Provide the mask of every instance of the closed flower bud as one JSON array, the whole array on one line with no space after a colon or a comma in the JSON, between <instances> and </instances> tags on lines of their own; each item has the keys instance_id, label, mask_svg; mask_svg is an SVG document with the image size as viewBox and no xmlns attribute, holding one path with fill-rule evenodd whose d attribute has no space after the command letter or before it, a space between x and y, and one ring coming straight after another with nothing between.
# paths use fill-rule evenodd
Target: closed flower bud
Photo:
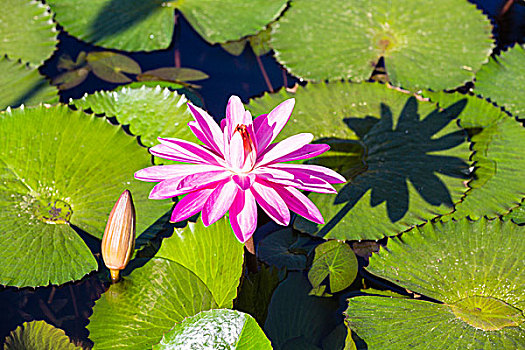
<instances>
[{"instance_id":1,"label":"closed flower bud","mask_svg":"<svg viewBox=\"0 0 525 350\"><path fill-rule=\"evenodd\" d=\"M102 240L102 255L105 265L110 269L112 281L114 282L118 281L120 270L124 269L128 263L134 248L135 238L135 209L130 191L125 190L121 195L110 213Z\"/></svg>"}]
</instances>

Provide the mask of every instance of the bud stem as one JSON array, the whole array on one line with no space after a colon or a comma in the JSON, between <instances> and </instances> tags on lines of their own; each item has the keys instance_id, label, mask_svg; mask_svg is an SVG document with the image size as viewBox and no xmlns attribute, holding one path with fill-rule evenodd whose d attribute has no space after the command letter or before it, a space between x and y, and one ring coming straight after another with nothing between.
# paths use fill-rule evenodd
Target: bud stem
<instances>
[{"instance_id":1,"label":"bud stem","mask_svg":"<svg viewBox=\"0 0 525 350\"><path fill-rule=\"evenodd\" d=\"M113 283L117 283L120 277L119 275L120 271L121 270L111 269L110 269L111 276L112 282Z\"/></svg>"}]
</instances>

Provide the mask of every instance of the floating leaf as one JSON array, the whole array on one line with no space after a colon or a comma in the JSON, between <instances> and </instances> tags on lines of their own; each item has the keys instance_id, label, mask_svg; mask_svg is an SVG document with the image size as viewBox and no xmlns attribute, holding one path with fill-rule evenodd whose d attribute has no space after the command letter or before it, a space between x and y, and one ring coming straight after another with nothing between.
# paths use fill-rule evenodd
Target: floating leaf
<instances>
[{"instance_id":1,"label":"floating leaf","mask_svg":"<svg viewBox=\"0 0 525 350\"><path fill-rule=\"evenodd\" d=\"M181 348L202 349L235 349L239 350L248 349L272 349L271 343L266 337L264 333L255 320L248 314L233 310L221 309L203 311L194 316L185 319L180 323L177 324L167 333L163 337L160 344L153 346L153 350L164 350Z\"/></svg>"},{"instance_id":2,"label":"floating leaf","mask_svg":"<svg viewBox=\"0 0 525 350\"><path fill-rule=\"evenodd\" d=\"M87 68L82 68L66 72L59 75L52 80L52 84L57 86L61 90L67 90L79 85L84 82L88 75L91 69Z\"/></svg>"},{"instance_id":3,"label":"floating leaf","mask_svg":"<svg viewBox=\"0 0 525 350\"><path fill-rule=\"evenodd\" d=\"M465 133L454 120L460 116L468 100L460 101L444 110L437 110L435 104L417 100L409 95L380 84L369 84L334 83L330 84L310 84L305 87L299 87L294 95L283 90L275 94L269 94L250 102L249 108L254 116L269 110L286 98L295 97L296 106L290 119L280 135L280 139L302 132L312 133L319 142L331 145L330 151L314 159L310 163L328 166L342 174L349 181L345 184L333 186L338 190L338 195L310 193L309 197L319 208L325 220L326 225L317 225L300 217L295 220L294 227L304 232L330 238L345 240L374 240L398 233L440 215L450 213L467 189L463 182L469 178L468 161L470 152Z\"/></svg>"},{"instance_id":4,"label":"floating leaf","mask_svg":"<svg viewBox=\"0 0 525 350\"><path fill-rule=\"evenodd\" d=\"M308 274L308 278L314 288L318 286L323 282L325 278L329 277L330 287L330 291L334 293L338 292L348 287L355 279L357 275L358 267L357 258L348 244L335 240L330 240L316 247L314 259L312 265Z\"/></svg>"},{"instance_id":5,"label":"floating leaf","mask_svg":"<svg viewBox=\"0 0 525 350\"><path fill-rule=\"evenodd\" d=\"M215 43L236 40L242 37L253 34L263 29L267 24L276 19L286 6L286 0L265 0L253 2L245 2L234 0L219 1L209 0L200 1L130 0L124 4L111 0L49 0L48 3L56 14L57 21L71 34L85 41L106 47L129 51L149 51L168 48L172 38L174 25L174 9L180 10L184 16L196 31L206 40L211 43ZM82 14L80 19L78 13Z\"/></svg>"},{"instance_id":6,"label":"floating leaf","mask_svg":"<svg viewBox=\"0 0 525 350\"><path fill-rule=\"evenodd\" d=\"M311 287L306 277L303 276L302 272L289 272L287 279L280 284L275 291L270 304L267 317L264 328L266 333L271 340L275 348L279 349L283 348L285 344L292 349L293 343L299 342L304 345L305 342L314 346L320 346L322 339L328 335L336 326L336 311L339 307L338 301L333 298L322 298L307 295Z\"/></svg>"},{"instance_id":7,"label":"floating leaf","mask_svg":"<svg viewBox=\"0 0 525 350\"><path fill-rule=\"evenodd\" d=\"M292 251L290 247L297 241L296 235L295 237L292 228L286 228L273 233L262 240L258 245L257 255L260 260L270 265L276 266L278 268L286 268L289 270L302 270L306 268L306 254Z\"/></svg>"},{"instance_id":8,"label":"floating leaf","mask_svg":"<svg viewBox=\"0 0 525 350\"><path fill-rule=\"evenodd\" d=\"M144 148L138 145L136 139L127 135L120 128L110 125L104 118L96 118L60 105L53 107L20 108L0 114L0 225L1 229L0 252L0 284L16 286L40 286L63 283L79 279L97 267L96 261L83 240L70 225L75 226L98 238L102 237L108 216L117 198L123 190L128 189L133 193L139 218L136 231L141 232L169 209L172 201L152 201L146 198L151 186L133 179L133 172L150 164L150 157Z\"/></svg>"},{"instance_id":9,"label":"floating leaf","mask_svg":"<svg viewBox=\"0 0 525 350\"><path fill-rule=\"evenodd\" d=\"M429 6L427 1L380 0L372 2L365 0L320 2L312 0L293 1L291 6L276 24L272 33L271 45L276 50L276 58L294 75L313 81L349 79L357 82L366 80L370 77L380 58L383 57L390 82L394 85L412 89L429 88L438 90L460 86L473 79L475 73L488 58L493 47L490 22L474 5L462 0L443 0ZM304 35L296 35L299 30Z\"/></svg>"},{"instance_id":10,"label":"floating leaf","mask_svg":"<svg viewBox=\"0 0 525 350\"><path fill-rule=\"evenodd\" d=\"M12 61L4 57L0 57L0 111L9 106L13 107L17 107L22 104L29 105L35 105L44 102L53 102L58 100L58 92L56 88L52 87L46 79L40 74L36 68L32 68L18 62Z\"/></svg>"},{"instance_id":11,"label":"floating leaf","mask_svg":"<svg viewBox=\"0 0 525 350\"><path fill-rule=\"evenodd\" d=\"M525 49L519 45L515 45L514 47L491 59L489 63L485 64L476 75L475 87L474 91L504 107L510 112L522 118L525 118L525 103L521 95L517 92L522 90L525 83Z\"/></svg>"},{"instance_id":12,"label":"floating leaf","mask_svg":"<svg viewBox=\"0 0 525 350\"><path fill-rule=\"evenodd\" d=\"M233 41L221 44L222 48L232 55L237 56L241 55L247 43L249 43L255 55L261 56L271 51L270 43L269 43L271 35L271 25L254 35L241 39L237 41Z\"/></svg>"},{"instance_id":13,"label":"floating leaf","mask_svg":"<svg viewBox=\"0 0 525 350\"><path fill-rule=\"evenodd\" d=\"M503 217L503 219L508 220L512 220L517 224L521 224L519 225L525 224L525 207L522 202L520 206L514 209L507 215Z\"/></svg>"},{"instance_id":14,"label":"floating leaf","mask_svg":"<svg viewBox=\"0 0 525 350\"><path fill-rule=\"evenodd\" d=\"M203 80L209 78L207 74L201 71L195 69L185 68L167 67L159 68L147 71L137 76L137 80L142 81L157 81L182 82Z\"/></svg>"},{"instance_id":15,"label":"floating leaf","mask_svg":"<svg viewBox=\"0 0 525 350\"><path fill-rule=\"evenodd\" d=\"M113 83L127 83L133 81L128 77L122 73L135 74L141 74L141 69L137 62L127 56L107 51L101 51L99 52L91 52L87 55L86 59L94 74L101 79Z\"/></svg>"},{"instance_id":16,"label":"floating leaf","mask_svg":"<svg viewBox=\"0 0 525 350\"><path fill-rule=\"evenodd\" d=\"M36 66L40 66L46 59L50 57L55 50L57 42L57 33L56 26L52 19L53 15L50 11L49 7L43 4L39 1L31 0L2 0L2 11L0 11L0 47L0 56L6 55L14 59L19 59L26 63L30 63Z\"/></svg>"},{"instance_id":17,"label":"floating leaf","mask_svg":"<svg viewBox=\"0 0 525 350\"><path fill-rule=\"evenodd\" d=\"M10 334L5 340L5 350L30 350L34 349L43 350L70 350L81 349L72 343L63 330L56 328L43 321L33 321L24 323L13 331Z\"/></svg>"},{"instance_id":18,"label":"floating leaf","mask_svg":"<svg viewBox=\"0 0 525 350\"><path fill-rule=\"evenodd\" d=\"M191 223L183 229L176 229L172 237L165 239L157 256L142 267L136 269L119 283L113 284L105 294L96 302L88 327L90 337L100 349L144 349L158 343L166 332L185 318L209 309L231 304L236 295L237 286L242 272L243 248L234 235L226 217L206 228L201 222Z\"/></svg>"},{"instance_id":19,"label":"floating leaf","mask_svg":"<svg viewBox=\"0 0 525 350\"><path fill-rule=\"evenodd\" d=\"M407 348L464 349L468 348L491 349L517 349L525 347L525 318L522 313L525 302L525 272L522 259L525 253L524 228L508 222L481 220L474 222L464 219L457 222L427 224L403 234L401 238L390 239L386 248L370 259L369 271L410 290L442 302L442 304L421 300L375 296L360 296L349 299L349 306L346 312L349 325L367 344L369 349L398 349Z\"/></svg>"},{"instance_id":20,"label":"floating leaf","mask_svg":"<svg viewBox=\"0 0 525 350\"><path fill-rule=\"evenodd\" d=\"M466 110L460 115L460 125L466 128L477 129L476 133L472 138L474 155L471 157L475 167L474 178L467 184L470 188L465 198L457 205L453 217L460 218L468 216L475 219L485 216L494 217L508 213L510 209L517 206L525 195L525 183L523 179L522 171L525 167L525 159L521 156L525 147L525 129L515 119L508 116L498 108L479 98L459 94L433 93L424 93L437 102L442 107L447 107L459 100L468 99Z\"/></svg>"},{"instance_id":21,"label":"floating leaf","mask_svg":"<svg viewBox=\"0 0 525 350\"><path fill-rule=\"evenodd\" d=\"M193 119L186 104L187 100L184 95L180 95L167 89L148 87L143 86L139 88L123 87L111 92L102 91L87 95L80 99L70 101L77 107L83 109L89 109L98 114L104 113L107 117L116 117L119 123L129 125L132 133L141 137L141 142L148 147L155 145L159 136L186 139L190 141L197 141L186 124Z\"/></svg>"}]
</instances>

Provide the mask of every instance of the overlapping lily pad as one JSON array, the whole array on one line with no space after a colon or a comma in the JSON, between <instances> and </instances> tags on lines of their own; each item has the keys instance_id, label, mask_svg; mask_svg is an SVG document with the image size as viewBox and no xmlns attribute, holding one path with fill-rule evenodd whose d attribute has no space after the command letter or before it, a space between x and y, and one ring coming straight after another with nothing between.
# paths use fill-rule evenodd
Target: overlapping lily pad
<instances>
[{"instance_id":1,"label":"overlapping lily pad","mask_svg":"<svg viewBox=\"0 0 525 350\"><path fill-rule=\"evenodd\" d=\"M90 109L95 113L117 118L118 122L124 125L129 125L130 130L134 135L139 135L142 143L149 147L157 144L157 136L186 139L193 142L197 141L186 124L193 119L186 104L188 101L184 95L180 95L166 88L141 86L140 88L122 87L115 91L103 91L85 96L81 99L70 101L77 107L83 109Z\"/></svg>"},{"instance_id":2,"label":"overlapping lily pad","mask_svg":"<svg viewBox=\"0 0 525 350\"><path fill-rule=\"evenodd\" d=\"M0 56L6 55L12 59L21 60L25 63L30 63L35 66L40 66L46 59L50 57L55 50L57 42L57 35L56 26L52 19L52 14L47 6L36 0L2 0L2 11L0 11L0 47Z\"/></svg>"},{"instance_id":3,"label":"overlapping lily pad","mask_svg":"<svg viewBox=\"0 0 525 350\"><path fill-rule=\"evenodd\" d=\"M119 283L112 285L109 289L96 303L88 327L90 337L100 349L144 349L158 343L166 332L183 319L209 309L230 306L235 296L242 270L243 256L243 248L234 235L226 217L206 228L199 220L196 224L190 223L184 229L175 229L173 236L163 241L161 249L157 255L142 267L136 269Z\"/></svg>"},{"instance_id":4,"label":"overlapping lily pad","mask_svg":"<svg viewBox=\"0 0 525 350\"><path fill-rule=\"evenodd\" d=\"M72 343L63 330L56 328L43 321L33 321L31 322L26 322L14 330L10 334L5 340L5 350L30 350L34 349L45 350L70 350L81 349Z\"/></svg>"},{"instance_id":5,"label":"overlapping lily pad","mask_svg":"<svg viewBox=\"0 0 525 350\"><path fill-rule=\"evenodd\" d=\"M29 105L35 105L44 102L52 102L58 100L58 92L56 88L52 87L46 79L36 69L19 62L11 60L5 57L0 57L0 111L10 106L17 107L22 104Z\"/></svg>"},{"instance_id":6,"label":"overlapping lily pad","mask_svg":"<svg viewBox=\"0 0 525 350\"><path fill-rule=\"evenodd\" d=\"M371 258L368 270L373 273L410 290L444 303L423 300L377 296L360 296L349 299L349 306L346 312L349 325L367 344L369 349L431 348L442 349L520 349L525 347L525 318L522 311L525 306L525 272L522 259L525 252L525 228L510 222L483 219L474 222L464 219L458 222L428 224L405 233L402 237L389 240L387 248Z\"/></svg>"},{"instance_id":7,"label":"overlapping lily pad","mask_svg":"<svg viewBox=\"0 0 525 350\"><path fill-rule=\"evenodd\" d=\"M174 9L179 9L196 31L206 40L211 43L215 43L236 40L247 35L251 35L261 30L284 10L287 0L265 0L253 2L245 2L234 0L220 1L208 0L202 1L134 0L128 1L124 5L120 1L110 0L50 0L48 2L56 14L57 21L69 32L80 39L106 47L130 51L136 51L143 50L148 51L168 48L171 41L175 22ZM79 18L78 13L83 13Z\"/></svg>"},{"instance_id":8,"label":"overlapping lily pad","mask_svg":"<svg viewBox=\"0 0 525 350\"><path fill-rule=\"evenodd\" d=\"M436 90L456 87L473 79L475 73L488 58L493 46L490 21L472 4L461 0L447 0L434 3L430 7L427 1L380 0L372 2L365 0L319 2L312 0L292 1L290 8L276 24L272 33L271 45L275 49L277 59L294 75L314 81L349 79L353 81L364 81L370 77L380 58L383 57L390 83L412 89L431 88Z\"/></svg>"},{"instance_id":9,"label":"overlapping lily pad","mask_svg":"<svg viewBox=\"0 0 525 350\"><path fill-rule=\"evenodd\" d=\"M218 309L216 310L203 311L196 315L185 319L180 323L176 324L173 329L164 335L160 343L152 348L156 350L180 349L184 348L193 349L235 349L239 350L248 349L272 349L271 344L253 317L248 314L237 311L225 309Z\"/></svg>"},{"instance_id":10,"label":"overlapping lily pad","mask_svg":"<svg viewBox=\"0 0 525 350\"><path fill-rule=\"evenodd\" d=\"M50 284L59 284L79 279L98 267L95 259L82 239L70 225L74 225L96 237L102 237L108 216L115 202L123 190L128 189L132 192L138 214L137 231L141 232L171 207L171 201L152 201L146 198L151 186L133 179L133 172L150 164L150 157L144 148L139 146L136 139L127 135L118 127L110 125L104 118L96 118L60 105L53 107L20 108L0 114L0 225L1 229L0 252L0 283L5 285L22 286L41 286Z\"/></svg>"},{"instance_id":11,"label":"overlapping lily pad","mask_svg":"<svg viewBox=\"0 0 525 350\"><path fill-rule=\"evenodd\" d=\"M525 146L525 128L517 121L483 99L459 94L435 93L426 92L425 94L445 108L460 100L467 99L467 106L460 117L460 125L473 130L475 134L472 138L474 155L471 157L475 167L474 178L467 184L470 188L465 198L456 205L456 210L453 215L456 218L469 217L475 219L485 216L494 217L508 213L510 209L517 206L525 196L525 183L523 173L525 166L525 158L522 157Z\"/></svg>"},{"instance_id":12,"label":"overlapping lily pad","mask_svg":"<svg viewBox=\"0 0 525 350\"><path fill-rule=\"evenodd\" d=\"M377 239L403 231L412 226L453 211L453 207L461 198L467 189L463 182L469 177L468 162L470 152L465 133L457 124L456 118L460 118L467 101L463 100L443 110L438 110L435 104L417 100L409 95L380 84L362 84L336 83L332 84L311 84L297 90L295 94L283 91L254 100L248 105L255 116L269 110L286 98L296 97L296 106L290 120L281 133L280 138L302 132L311 132L317 141L328 143L332 150L310 162L333 168L348 179L347 183L336 187L339 193L332 195L311 193L309 197L319 208L325 220L326 225L317 225L298 217L293 225L301 231L330 238L345 240Z\"/></svg>"},{"instance_id":13,"label":"overlapping lily pad","mask_svg":"<svg viewBox=\"0 0 525 350\"><path fill-rule=\"evenodd\" d=\"M520 92L525 84L525 50L521 45L516 46L491 59L489 63L485 64L476 75L475 89L474 91L504 107L510 112L522 118L525 118L525 103Z\"/></svg>"}]
</instances>

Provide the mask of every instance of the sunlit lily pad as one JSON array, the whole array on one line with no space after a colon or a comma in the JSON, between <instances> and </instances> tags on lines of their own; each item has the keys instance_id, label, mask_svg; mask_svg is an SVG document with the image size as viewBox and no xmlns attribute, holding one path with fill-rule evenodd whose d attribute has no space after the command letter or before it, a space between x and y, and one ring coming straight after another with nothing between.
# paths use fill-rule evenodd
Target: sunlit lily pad
<instances>
[{"instance_id":1,"label":"sunlit lily pad","mask_svg":"<svg viewBox=\"0 0 525 350\"><path fill-rule=\"evenodd\" d=\"M337 325L336 311L340 305L335 298L322 298L308 295L311 286L307 278L300 272L290 272L287 278L276 288L269 307L264 329L276 349L309 349L305 345L315 348L320 347L322 341Z\"/></svg>"},{"instance_id":2,"label":"sunlit lily pad","mask_svg":"<svg viewBox=\"0 0 525 350\"><path fill-rule=\"evenodd\" d=\"M319 142L329 143L331 150L309 162L331 167L349 180L346 184L335 186L339 193L334 195L312 193L308 196L319 208L325 220L326 225L317 225L300 217L295 220L294 227L308 233L343 240L377 239L400 232L438 216L452 212L454 204L459 201L467 189L464 182L469 176L468 164L470 152L465 132L457 125L456 118L460 118L467 101L460 101L444 110L438 110L436 104L417 100L409 95L380 84L368 84L335 83L331 84L310 84L293 94L282 90L275 94L268 94L252 101L249 106L254 115L264 113L286 98L295 97L296 106L290 120L281 133L280 138L303 132L311 132Z\"/></svg>"},{"instance_id":3,"label":"sunlit lily pad","mask_svg":"<svg viewBox=\"0 0 525 350\"><path fill-rule=\"evenodd\" d=\"M184 318L195 315L201 311L228 306L235 297L242 270L243 258L243 248L234 235L227 219L223 218L206 229L200 221L180 229L176 229L173 236L164 240L158 255L143 266L134 270L129 276L125 276L122 281L111 286L96 303L88 327L90 337L100 349L140 349L149 348L160 341L163 335Z\"/></svg>"},{"instance_id":4,"label":"sunlit lily pad","mask_svg":"<svg viewBox=\"0 0 525 350\"><path fill-rule=\"evenodd\" d=\"M490 103L482 99L457 93L453 94L428 92L424 94L430 97L442 107L446 107L458 101L467 98L468 102L465 110L460 117L460 126L475 130L476 134L471 139L473 143L472 149L474 153L471 160L475 162L474 178L468 183L470 189L464 199L456 205L456 210L453 215L456 218L469 217L475 219L485 216L494 217L508 213L510 209L517 206L525 196L525 183L522 170L525 169L525 159L522 155L525 148L525 128L517 121Z\"/></svg>"},{"instance_id":5,"label":"sunlit lily pad","mask_svg":"<svg viewBox=\"0 0 525 350\"><path fill-rule=\"evenodd\" d=\"M386 248L370 259L369 271L403 287L441 302L442 304L423 300L377 296L360 296L349 299L349 306L346 312L349 325L367 344L369 349L401 349L405 348L422 349L521 349L525 347L525 319L523 312L525 305L525 271L523 267L523 257L525 253L525 227L509 222L482 220L474 222L464 219L457 222L426 224L389 241Z\"/></svg>"},{"instance_id":6,"label":"sunlit lily pad","mask_svg":"<svg viewBox=\"0 0 525 350\"><path fill-rule=\"evenodd\" d=\"M41 286L50 284L59 284L79 279L97 267L96 260L82 239L70 225L75 226L98 238L102 237L108 216L114 204L123 190L129 189L133 194L138 215L137 232L141 232L171 207L171 201L151 201L146 198L151 186L133 179L133 172L150 164L150 157L145 148L139 146L136 139L126 134L119 128L108 123L105 119L70 110L66 106L40 107L11 110L0 114L0 262L0 284L18 286Z\"/></svg>"},{"instance_id":7,"label":"sunlit lily pad","mask_svg":"<svg viewBox=\"0 0 525 350\"><path fill-rule=\"evenodd\" d=\"M143 86L139 88L122 87L115 91L103 91L85 96L81 99L70 101L77 107L83 109L90 109L95 113L104 114L108 117L116 117L120 124L129 125L131 133L140 136L141 142L148 147L155 145L159 136L186 139L190 141L197 141L186 124L193 119L186 104L188 101L184 95L180 95L167 89L155 88Z\"/></svg>"},{"instance_id":8,"label":"sunlit lily pad","mask_svg":"<svg viewBox=\"0 0 525 350\"><path fill-rule=\"evenodd\" d=\"M277 59L294 75L314 81L349 79L357 82L366 80L370 77L380 58L383 57L390 83L412 89L426 88L441 89L457 87L474 78L474 74L488 58L493 46L490 21L474 5L462 0L444 0L430 4L426 1L382 0L378 1L358 0L349 1L341 0L326 2L305 0L291 2L291 7L276 24L272 33L271 44L275 51Z\"/></svg>"},{"instance_id":9,"label":"sunlit lily pad","mask_svg":"<svg viewBox=\"0 0 525 350\"><path fill-rule=\"evenodd\" d=\"M64 331L54 327L43 321L33 321L31 322L26 322L14 330L10 334L5 340L5 350L31 350L35 349L42 350L68 350L83 349L74 345L66 335Z\"/></svg>"},{"instance_id":10,"label":"sunlit lily pad","mask_svg":"<svg viewBox=\"0 0 525 350\"><path fill-rule=\"evenodd\" d=\"M316 247L314 259L312 265L308 274L308 278L314 288L318 287L328 276L329 280L330 290L333 293L338 292L346 288L353 282L357 275L358 265L357 259L354 253L348 244L335 240L330 240Z\"/></svg>"},{"instance_id":11,"label":"sunlit lily pad","mask_svg":"<svg viewBox=\"0 0 525 350\"><path fill-rule=\"evenodd\" d=\"M181 348L196 349L235 349L239 350L256 349L272 349L271 343L266 337L264 333L255 320L250 315L237 311L225 309L217 309L215 310L203 311L194 316L185 319L164 335L160 344L153 346L153 350L183 349Z\"/></svg>"},{"instance_id":12,"label":"sunlit lily pad","mask_svg":"<svg viewBox=\"0 0 525 350\"><path fill-rule=\"evenodd\" d=\"M522 118L525 118L525 102L521 93L525 84L525 49L519 45L516 46L491 59L489 63L485 64L476 75L475 92L504 107L510 112Z\"/></svg>"},{"instance_id":13,"label":"sunlit lily pad","mask_svg":"<svg viewBox=\"0 0 525 350\"><path fill-rule=\"evenodd\" d=\"M19 60L25 63L30 63L35 66L40 66L46 59L50 57L55 50L57 42L57 33L56 26L52 19L52 14L47 6L36 0L3 0L0 15L0 56L6 55L12 59Z\"/></svg>"},{"instance_id":14,"label":"sunlit lily pad","mask_svg":"<svg viewBox=\"0 0 525 350\"><path fill-rule=\"evenodd\" d=\"M234 0L220 1L211 0L197 1L193 0L183 1L153 0L129 0L125 4L111 0L49 0L48 2L56 14L56 19L69 33L83 40L105 47L129 51L148 51L168 48L171 41L175 22L175 9L180 10L184 16L196 31L206 40L211 43L223 42L240 39L245 36L254 34L264 28L267 24L276 19L286 6L286 0L264 0L253 2L246 2Z\"/></svg>"},{"instance_id":15,"label":"sunlit lily pad","mask_svg":"<svg viewBox=\"0 0 525 350\"><path fill-rule=\"evenodd\" d=\"M56 88L51 86L47 80L41 75L36 68L33 68L21 63L4 57L0 57L0 111L8 107L8 106L17 107L22 104L29 105L35 105L44 102L52 102L58 100L58 92Z\"/></svg>"}]
</instances>

